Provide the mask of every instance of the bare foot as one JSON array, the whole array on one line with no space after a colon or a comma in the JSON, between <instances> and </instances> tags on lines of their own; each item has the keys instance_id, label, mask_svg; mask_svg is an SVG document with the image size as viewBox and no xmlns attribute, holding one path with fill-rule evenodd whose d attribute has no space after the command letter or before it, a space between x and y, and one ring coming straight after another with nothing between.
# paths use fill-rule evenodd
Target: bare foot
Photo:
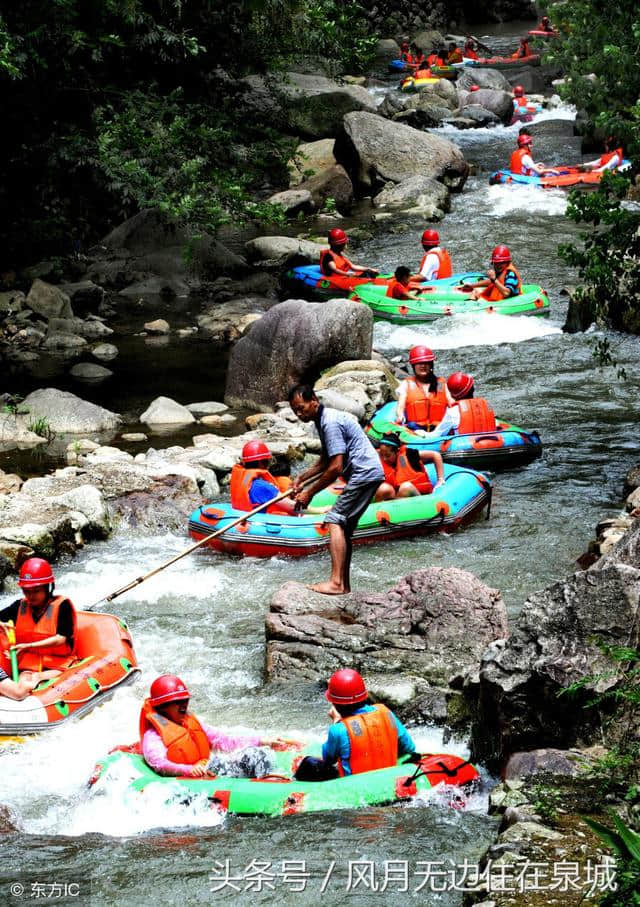
<instances>
[{"instance_id":1,"label":"bare foot","mask_svg":"<svg viewBox=\"0 0 640 907\"><path fill-rule=\"evenodd\" d=\"M340 595L344 594L349 590L345 590L342 586L337 586L330 582L323 582L321 583L313 584L308 586L309 589L318 593L328 595Z\"/></svg>"}]
</instances>

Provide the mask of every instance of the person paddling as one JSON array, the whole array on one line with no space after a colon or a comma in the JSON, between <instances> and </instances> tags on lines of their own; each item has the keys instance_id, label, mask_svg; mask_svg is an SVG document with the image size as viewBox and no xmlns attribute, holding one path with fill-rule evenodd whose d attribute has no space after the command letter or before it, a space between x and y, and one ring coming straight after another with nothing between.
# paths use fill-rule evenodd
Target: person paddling
<instances>
[{"instance_id":1,"label":"person paddling","mask_svg":"<svg viewBox=\"0 0 640 907\"><path fill-rule=\"evenodd\" d=\"M405 727L388 707L380 703L374 705L368 704L369 695L362 677L358 671L348 668L337 670L330 678L325 697L331 704L328 715L334 723L329 729L327 739L322 747L322 758L304 757L295 774L296 779L302 781L320 781L394 766L401 755L414 753L416 748L413 740Z\"/></svg>"},{"instance_id":2,"label":"person paddling","mask_svg":"<svg viewBox=\"0 0 640 907\"><path fill-rule=\"evenodd\" d=\"M292 483L290 478L283 476L274 476L268 469L273 459L271 452L264 442L256 440L247 442L242 448L241 463L233 465L230 481L231 504L234 509L249 511L262 504L266 503L291 487ZM292 499L286 498L266 508L266 513L297 515L298 512Z\"/></svg>"},{"instance_id":3,"label":"person paddling","mask_svg":"<svg viewBox=\"0 0 640 907\"><path fill-rule=\"evenodd\" d=\"M519 295L522 291L522 283L520 275L513 263L510 251L505 245L499 245L494 248L491 257L492 267L487 272L487 277L474 283L466 284L463 289L472 291L470 298L475 299L484 299L488 301L499 301L503 299Z\"/></svg>"},{"instance_id":4,"label":"person paddling","mask_svg":"<svg viewBox=\"0 0 640 907\"><path fill-rule=\"evenodd\" d=\"M444 379L435 375L434 370L435 356L432 350L423 345L416 345L409 352L409 361L415 374L403 380L398 387L398 401L396 409L396 422L403 424L415 431L432 430L442 419L447 408L453 405L454 401L448 390Z\"/></svg>"},{"instance_id":5,"label":"person paddling","mask_svg":"<svg viewBox=\"0 0 640 907\"><path fill-rule=\"evenodd\" d=\"M376 501L389 500L429 494L445 483L442 455L436 451L419 451L405 446L396 432L386 432L379 442L379 454L385 477L385 481L379 487L375 496ZM433 486L422 464L433 463L436 470L437 481Z\"/></svg>"},{"instance_id":6,"label":"person paddling","mask_svg":"<svg viewBox=\"0 0 640 907\"><path fill-rule=\"evenodd\" d=\"M478 60L479 58L473 38L467 37L463 50L463 59Z\"/></svg>"},{"instance_id":7,"label":"person paddling","mask_svg":"<svg viewBox=\"0 0 640 907\"><path fill-rule=\"evenodd\" d=\"M617 147L617 140L613 137L608 137L605 141L604 145L605 149L604 153L596 160L581 165L577 168L582 171L599 172L603 172L607 170L614 170L621 166L623 162L624 156L623 147Z\"/></svg>"},{"instance_id":8,"label":"person paddling","mask_svg":"<svg viewBox=\"0 0 640 907\"><path fill-rule=\"evenodd\" d=\"M461 63L463 59L463 54L459 47L457 46L455 42L450 42L448 46L448 51L447 55L446 62L449 65Z\"/></svg>"},{"instance_id":9,"label":"person paddling","mask_svg":"<svg viewBox=\"0 0 640 907\"><path fill-rule=\"evenodd\" d=\"M517 149L512 153L509 168L512 173L527 176L532 176L557 175L559 171L552 168L548 168L545 164L534 162L532 156L533 137L528 132L521 132L518 137L517 142Z\"/></svg>"},{"instance_id":10,"label":"person paddling","mask_svg":"<svg viewBox=\"0 0 640 907\"><path fill-rule=\"evenodd\" d=\"M528 57L532 55L532 52L530 48L528 36L520 38L519 46L515 52L511 56L512 59L520 59Z\"/></svg>"},{"instance_id":11,"label":"person paddling","mask_svg":"<svg viewBox=\"0 0 640 907\"><path fill-rule=\"evenodd\" d=\"M348 243L348 235L340 228L332 228L328 234L329 249L323 249L320 254L320 268L322 273L327 276L335 275L346 276L356 276L375 277L379 272L374 269L352 263L343 253Z\"/></svg>"},{"instance_id":12,"label":"person paddling","mask_svg":"<svg viewBox=\"0 0 640 907\"><path fill-rule=\"evenodd\" d=\"M20 569L18 583L25 596L0 611L0 627L6 631L10 620L14 623L16 642L14 650L17 654L19 672L28 672L27 682L31 679L31 672L38 672L39 680L57 677L77 660L74 650L76 633L76 613L72 602L64 596L54 596L55 578L50 564L45 559L35 557L27 559Z\"/></svg>"}]
</instances>

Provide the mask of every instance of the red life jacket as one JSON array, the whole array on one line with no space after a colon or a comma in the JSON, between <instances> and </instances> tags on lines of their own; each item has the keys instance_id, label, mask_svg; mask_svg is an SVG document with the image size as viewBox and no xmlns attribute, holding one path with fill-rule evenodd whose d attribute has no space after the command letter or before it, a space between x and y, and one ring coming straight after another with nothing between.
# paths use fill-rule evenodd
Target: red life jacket
<instances>
[{"instance_id":1,"label":"red life jacket","mask_svg":"<svg viewBox=\"0 0 640 907\"><path fill-rule=\"evenodd\" d=\"M435 255L438 259L439 263L437 271L433 279L441 279L451 277L453 272L451 259L449 254L445 249L438 247L434 247L424 254L421 260L419 270L421 272L426 260L427 256L431 254Z\"/></svg>"},{"instance_id":2,"label":"red life jacket","mask_svg":"<svg viewBox=\"0 0 640 907\"><path fill-rule=\"evenodd\" d=\"M463 53L463 57L467 59L471 59L475 60L479 59L478 55L470 46L465 46Z\"/></svg>"},{"instance_id":3,"label":"red life jacket","mask_svg":"<svg viewBox=\"0 0 640 907\"><path fill-rule=\"evenodd\" d=\"M452 64L462 62L463 57L462 53L458 47L457 47L447 55L447 64Z\"/></svg>"},{"instance_id":4,"label":"red life jacket","mask_svg":"<svg viewBox=\"0 0 640 907\"><path fill-rule=\"evenodd\" d=\"M523 95L518 97L514 96L514 106L516 109L522 107L526 107L528 103L528 99Z\"/></svg>"},{"instance_id":5,"label":"red life jacket","mask_svg":"<svg viewBox=\"0 0 640 907\"><path fill-rule=\"evenodd\" d=\"M146 731L151 728L157 731L167 749L167 758L171 761L176 763L193 765L199 762L210 759L211 745L198 719L193 714L187 714L180 725L173 722L155 710L151 704L150 699L145 699L140 713L139 724L139 735L141 744Z\"/></svg>"},{"instance_id":6,"label":"red life jacket","mask_svg":"<svg viewBox=\"0 0 640 907\"><path fill-rule=\"evenodd\" d=\"M353 775L396 765L398 757L398 737L397 726L389 709L380 703L373 706L373 711L350 716L342 719L348 734L350 746L349 764ZM340 775L345 775L339 759L338 768Z\"/></svg>"},{"instance_id":7,"label":"red life jacket","mask_svg":"<svg viewBox=\"0 0 640 907\"><path fill-rule=\"evenodd\" d=\"M437 377L437 389L435 393L430 393L425 385L414 377L406 379L408 385L405 412L406 421L416 423L422 426L434 427L440 423L448 407L449 403L446 391L446 383L443 378Z\"/></svg>"},{"instance_id":8,"label":"red life jacket","mask_svg":"<svg viewBox=\"0 0 640 907\"><path fill-rule=\"evenodd\" d=\"M603 167L617 154L621 165L623 158L623 148L618 148L612 151L604 153L600 158L598 163L598 167Z\"/></svg>"},{"instance_id":9,"label":"red life jacket","mask_svg":"<svg viewBox=\"0 0 640 907\"><path fill-rule=\"evenodd\" d=\"M418 470L414 469L409 462L407 455L407 449L405 445L401 445L398 449L396 465L392 466L381 459L381 463L384 473L386 482L389 483L396 491L403 482L411 482L420 494L428 494L433 491L433 487L423 467Z\"/></svg>"},{"instance_id":10,"label":"red life jacket","mask_svg":"<svg viewBox=\"0 0 640 907\"><path fill-rule=\"evenodd\" d=\"M320 269L323 274L330 277L335 272L328 267L329 262L333 262L338 269L348 271L350 268L350 263L347 258L331 249L323 249L320 254Z\"/></svg>"},{"instance_id":11,"label":"red life jacket","mask_svg":"<svg viewBox=\"0 0 640 907\"><path fill-rule=\"evenodd\" d=\"M404 286L394 278L390 282L385 296L395 299L402 300L408 299L408 288Z\"/></svg>"},{"instance_id":12,"label":"red life jacket","mask_svg":"<svg viewBox=\"0 0 640 907\"><path fill-rule=\"evenodd\" d=\"M491 283L481 294L482 298L488 301L499 301L510 297L505 297L498 288L495 283ZM497 277L501 282L505 282L503 279L509 271L513 272L516 276L518 282L516 296L522 293L522 282L519 273L513 264L511 262Z\"/></svg>"},{"instance_id":13,"label":"red life jacket","mask_svg":"<svg viewBox=\"0 0 640 907\"><path fill-rule=\"evenodd\" d=\"M33 611L24 598L19 604L15 628L17 643L35 642L58 635L58 621L61 604L68 603L71 609L74 644L77 630L75 609L69 599L62 596L55 596L50 599L38 621L34 620ZM60 646L48 646L31 650L24 650L18 653L19 671L30 670L39 671L49 669L64 670L76 661L72 648L66 641Z\"/></svg>"},{"instance_id":14,"label":"red life jacket","mask_svg":"<svg viewBox=\"0 0 640 907\"><path fill-rule=\"evenodd\" d=\"M496 431L496 423L494 413L484 398L472 398L459 401L457 404L460 411L460 423L458 429L458 434L469 434Z\"/></svg>"},{"instance_id":15,"label":"red life jacket","mask_svg":"<svg viewBox=\"0 0 640 907\"><path fill-rule=\"evenodd\" d=\"M526 148L519 148L513 152L511 156L509 169L513 173L525 175L535 175L535 171L523 165L522 160L525 156L530 156L530 149Z\"/></svg>"},{"instance_id":16,"label":"red life jacket","mask_svg":"<svg viewBox=\"0 0 640 907\"><path fill-rule=\"evenodd\" d=\"M531 55L531 51L527 40L524 43L520 45L516 52L511 55L513 59L523 58Z\"/></svg>"},{"instance_id":17,"label":"red life jacket","mask_svg":"<svg viewBox=\"0 0 640 907\"><path fill-rule=\"evenodd\" d=\"M232 469L230 483L231 504L234 509L244 511L252 511L256 506L250 501L250 489L253 481L257 478L262 479L275 487L279 493L288 490L291 486L291 478L274 476L267 470L246 468L240 464L235 464ZM266 508L266 513L283 514L288 512L277 503Z\"/></svg>"}]
</instances>

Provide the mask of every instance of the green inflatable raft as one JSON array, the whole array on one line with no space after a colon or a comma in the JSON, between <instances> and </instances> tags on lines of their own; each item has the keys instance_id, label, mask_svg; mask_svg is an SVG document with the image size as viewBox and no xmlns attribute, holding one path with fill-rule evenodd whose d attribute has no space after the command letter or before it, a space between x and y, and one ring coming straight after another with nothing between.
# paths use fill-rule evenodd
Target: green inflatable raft
<instances>
[{"instance_id":1,"label":"green inflatable raft","mask_svg":"<svg viewBox=\"0 0 640 907\"><path fill-rule=\"evenodd\" d=\"M477 300L470 298L470 294L456 286L437 287L430 286L421 291L418 300L397 300L386 295L387 287L383 285L363 284L355 289L350 295L350 299L364 303L372 310L376 320L388 321L396 324L421 323L452 315L472 314L484 312L508 315L533 315L538 316L549 315L550 304L546 291L539 286L523 284L521 294L497 301Z\"/></svg>"},{"instance_id":2,"label":"green inflatable raft","mask_svg":"<svg viewBox=\"0 0 640 907\"><path fill-rule=\"evenodd\" d=\"M90 783L99 788L125 776L128 780L127 795L136 797L149 788L165 788L168 804L174 802L186 803L193 798L207 798L213 807L233 814L279 816L326 810L349 809L411 800L442 784L452 787L470 786L479 779L479 774L471 763L459 756L448 754L426 754L416 757L402 757L395 766L321 782L298 782L291 777L304 755L320 755L319 744L314 744L304 748L270 753L275 764L275 773L260 779L236 778L222 776L193 779L160 776L149 767L139 753L138 745L116 748L96 768ZM463 802L456 791L452 791L455 804Z\"/></svg>"}]
</instances>

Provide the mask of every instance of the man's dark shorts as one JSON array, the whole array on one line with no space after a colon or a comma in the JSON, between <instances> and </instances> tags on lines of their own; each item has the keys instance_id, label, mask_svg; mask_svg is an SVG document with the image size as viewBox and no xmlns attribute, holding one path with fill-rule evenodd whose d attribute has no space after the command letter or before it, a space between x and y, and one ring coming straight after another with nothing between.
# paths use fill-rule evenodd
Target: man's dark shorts
<instances>
[{"instance_id":1,"label":"man's dark shorts","mask_svg":"<svg viewBox=\"0 0 640 907\"><path fill-rule=\"evenodd\" d=\"M325 516L324 522L337 524L343 527L347 538L351 538L357 525L358 521L372 500L382 479L356 484L348 483L333 507Z\"/></svg>"}]
</instances>

